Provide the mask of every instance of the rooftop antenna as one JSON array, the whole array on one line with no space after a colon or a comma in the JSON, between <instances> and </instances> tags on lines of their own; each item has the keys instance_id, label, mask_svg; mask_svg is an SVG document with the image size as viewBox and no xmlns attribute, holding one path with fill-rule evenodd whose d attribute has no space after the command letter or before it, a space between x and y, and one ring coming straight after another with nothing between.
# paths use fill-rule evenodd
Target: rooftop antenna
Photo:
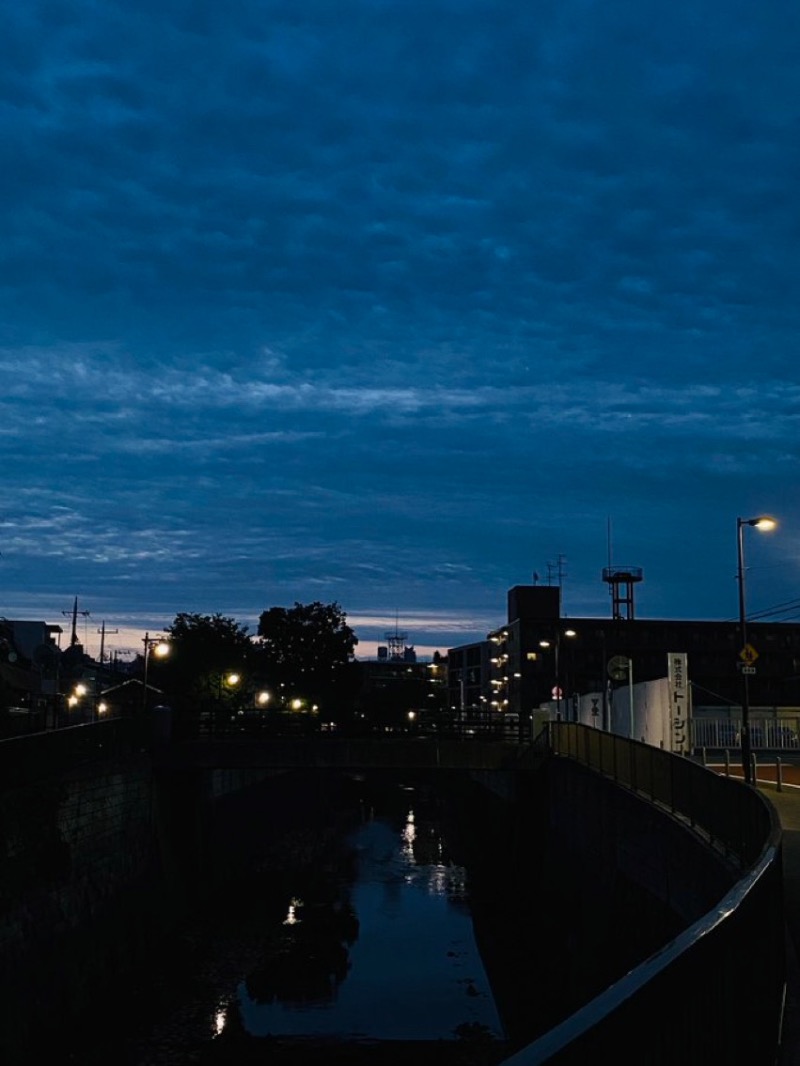
<instances>
[{"instance_id":1,"label":"rooftop antenna","mask_svg":"<svg viewBox=\"0 0 800 1066\"><path fill-rule=\"evenodd\" d=\"M611 536L611 520L610 515L607 518L607 542L608 564L610 567L612 564Z\"/></svg>"},{"instance_id":2,"label":"rooftop antenna","mask_svg":"<svg viewBox=\"0 0 800 1066\"><path fill-rule=\"evenodd\" d=\"M607 529L608 551L608 565L604 568L602 576L604 581L608 584L612 600L612 619L617 620L634 620L635 615L634 598L634 585L643 581L643 570L639 567L612 564L611 543L611 524L609 516Z\"/></svg>"},{"instance_id":3,"label":"rooftop antenna","mask_svg":"<svg viewBox=\"0 0 800 1066\"><path fill-rule=\"evenodd\" d=\"M610 574L612 565L612 547L611 524L611 519L609 514L607 517L607 569ZM609 582L609 593L613 600L614 595L612 586Z\"/></svg>"},{"instance_id":4,"label":"rooftop antenna","mask_svg":"<svg viewBox=\"0 0 800 1066\"><path fill-rule=\"evenodd\" d=\"M560 589L563 585L563 580L566 575L565 563L566 559L565 554L558 553L556 563L547 561L548 577L548 585L553 585L553 576L555 575L557 584Z\"/></svg>"}]
</instances>

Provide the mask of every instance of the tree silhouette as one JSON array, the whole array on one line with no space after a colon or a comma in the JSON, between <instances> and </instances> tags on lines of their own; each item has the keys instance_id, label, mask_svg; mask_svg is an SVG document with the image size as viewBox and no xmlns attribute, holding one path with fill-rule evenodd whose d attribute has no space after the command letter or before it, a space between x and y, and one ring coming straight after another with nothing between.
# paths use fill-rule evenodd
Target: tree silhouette
<instances>
[{"instance_id":1,"label":"tree silhouette","mask_svg":"<svg viewBox=\"0 0 800 1066\"><path fill-rule=\"evenodd\" d=\"M307 703L323 707L327 716L340 715L351 707L360 679L359 666L354 660L354 650L359 640L346 621L346 615L338 603L325 604L316 601L308 604L295 603L292 608L272 607L262 613L259 618L257 647L260 672L269 683L279 688L287 698L296 697Z\"/></svg>"},{"instance_id":2,"label":"tree silhouette","mask_svg":"<svg viewBox=\"0 0 800 1066\"><path fill-rule=\"evenodd\" d=\"M211 615L181 612L165 630L171 654L157 662L151 661L151 676L154 682L165 689L173 706L181 709L200 710L212 702L218 702L226 692L224 678L231 672L245 674L250 666L253 654L253 643L248 633L248 627L240 624L232 618L218 613Z\"/></svg>"}]
</instances>

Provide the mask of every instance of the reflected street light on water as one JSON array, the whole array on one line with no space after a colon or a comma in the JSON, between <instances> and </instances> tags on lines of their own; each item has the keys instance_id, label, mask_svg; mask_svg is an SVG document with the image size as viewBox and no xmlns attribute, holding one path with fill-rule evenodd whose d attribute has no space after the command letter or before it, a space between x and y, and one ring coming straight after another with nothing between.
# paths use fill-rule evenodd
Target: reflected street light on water
<instances>
[{"instance_id":1,"label":"reflected street light on water","mask_svg":"<svg viewBox=\"0 0 800 1066\"><path fill-rule=\"evenodd\" d=\"M750 648L747 638L744 550L744 527L751 527L763 532L773 531L777 526L776 520L769 516L763 515L749 519L737 518L737 568L739 611L739 622L741 645L739 652L739 664L742 680L742 714L741 745L744 780L749 784L753 784L752 753L749 717L749 676L756 671L751 664L754 658L754 649Z\"/></svg>"}]
</instances>

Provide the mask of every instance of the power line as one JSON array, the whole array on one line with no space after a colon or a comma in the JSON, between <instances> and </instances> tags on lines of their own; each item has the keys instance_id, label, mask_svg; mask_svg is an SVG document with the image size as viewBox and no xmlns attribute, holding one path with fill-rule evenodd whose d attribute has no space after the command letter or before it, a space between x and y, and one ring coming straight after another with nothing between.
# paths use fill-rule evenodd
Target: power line
<instances>
[{"instance_id":1,"label":"power line","mask_svg":"<svg viewBox=\"0 0 800 1066\"><path fill-rule=\"evenodd\" d=\"M754 619L786 614L793 612L800 612L800 599L790 601L785 601L781 604L755 612L749 615L749 618Z\"/></svg>"}]
</instances>

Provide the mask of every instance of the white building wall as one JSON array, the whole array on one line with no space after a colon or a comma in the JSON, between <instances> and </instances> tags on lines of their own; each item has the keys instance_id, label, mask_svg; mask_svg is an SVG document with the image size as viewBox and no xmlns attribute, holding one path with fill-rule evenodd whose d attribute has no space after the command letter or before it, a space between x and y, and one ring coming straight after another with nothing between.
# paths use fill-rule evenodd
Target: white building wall
<instances>
[{"instance_id":1,"label":"white building wall","mask_svg":"<svg viewBox=\"0 0 800 1066\"><path fill-rule=\"evenodd\" d=\"M673 750L671 697L669 682L667 677L633 684L633 705L631 714L630 685L621 685L610 692L608 710L609 720L608 731L624 737L631 737L631 722L633 722L633 739L668 750ZM573 700L561 702L562 719L600 729L603 729L603 692L584 693ZM557 716L556 701L551 701L546 705L548 717L552 720Z\"/></svg>"}]
</instances>

